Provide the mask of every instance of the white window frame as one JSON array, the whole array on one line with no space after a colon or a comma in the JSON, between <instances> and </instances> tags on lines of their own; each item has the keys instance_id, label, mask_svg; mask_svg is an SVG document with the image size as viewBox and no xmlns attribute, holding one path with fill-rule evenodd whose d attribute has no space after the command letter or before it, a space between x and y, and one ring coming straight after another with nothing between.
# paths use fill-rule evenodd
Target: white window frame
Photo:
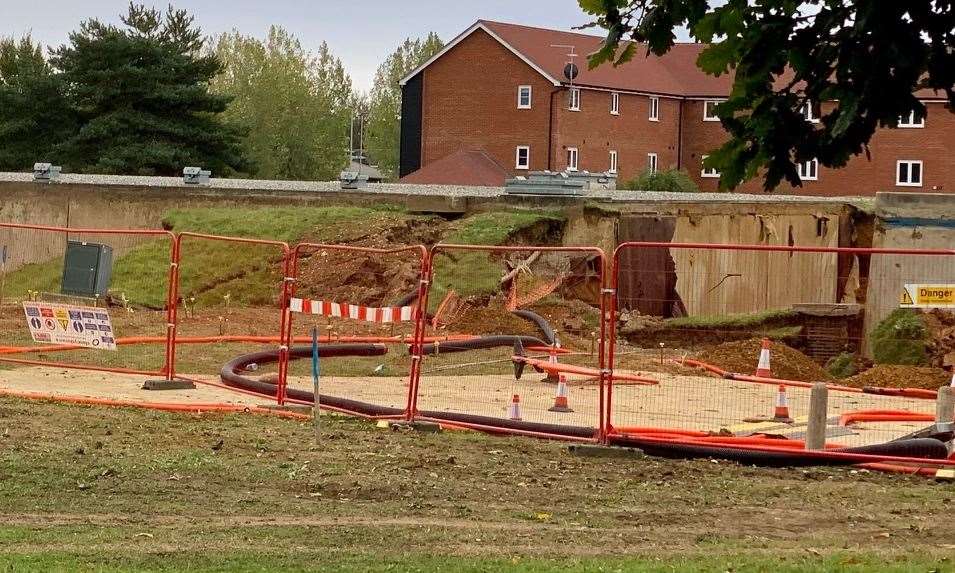
<instances>
[{"instance_id":1,"label":"white window frame","mask_svg":"<svg viewBox=\"0 0 955 573\"><path fill-rule=\"evenodd\" d=\"M817 158L797 164L797 170L801 181L818 181L819 175L819 167Z\"/></svg>"},{"instance_id":2,"label":"white window frame","mask_svg":"<svg viewBox=\"0 0 955 573\"><path fill-rule=\"evenodd\" d=\"M530 166L530 146L523 145L521 146L517 146L515 152L515 170L529 170ZM521 159L521 152L526 150L526 162L522 166Z\"/></svg>"},{"instance_id":3,"label":"white window frame","mask_svg":"<svg viewBox=\"0 0 955 573\"><path fill-rule=\"evenodd\" d=\"M905 116L900 116L898 123L898 128L925 128L925 116L918 116L916 110L912 110L907 117Z\"/></svg>"},{"instance_id":4,"label":"white window frame","mask_svg":"<svg viewBox=\"0 0 955 573\"><path fill-rule=\"evenodd\" d=\"M581 90L578 88L570 88L569 93L569 100L568 111L580 111L581 95Z\"/></svg>"},{"instance_id":5,"label":"white window frame","mask_svg":"<svg viewBox=\"0 0 955 573\"><path fill-rule=\"evenodd\" d=\"M896 163L896 186L905 187L922 187L924 179L924 164L922 160L898 160ZM902 164L908 165L907 173L908 175L908 181L905 182L901 181L900 170ZM912 182L912 166L917 164L919 167L919 178L918 182Z\"/></svg>"},{"instance_id":6,"label":"white window frame","mask_svg":"<svg viewBox=\"0 0 955 573\"><path fill-rule=\"evenodd\" d=\"M619 92L611 92L611 102L610 113L613 115L619 115L620 100L620 96Z\"/></svg>"},{"instance_id":7,"label":"white window frame","mask_svg":"<svg viewBox=\"0 0 955 573\"><path fill-rule=\"evenodd\" d=\"M517 91L517 109L532 109L533 86L529 85L519 85ZM527 102L525 105L522 101L525 90L527 95Z\"/></svg>"},{"instance_id":8,"label":"white window frame","mask_svg":"<svg viewBox=\"0 0 955 573\"><path fill-rule=\"evenodd\" d=\"M648 121L659 121L659 97L651 96L649 99L649 106Z\"/></svg>"},{"instance_id":9,"label":"white window frame","mask_svg":"<svg viewBox=\"0 0 955 573\"><path fill-rule=\"evenodd\" d=\"M800 109L800 113L804 118L808 122L814 124L820 123L820 117L815 115L816 111L812 103L813 102L806 101Z\"/></svg>"},{"instance_id":10,"label":"white window frame","mask_svg":"<svg viewBox=\"0 0 955 573\"><path fill-rule=\"evenodd\" d=\"M566 170L569 172L574 172L578 171L579 161L579 152L578 148L574 147L566 147L567 166Z\"/></svg>"},{"instance_id":11,"label":"white window frame","mask_svg":"<svg viewBox=\"0 0 955 573\"><path fill-rule=\"evenodd\" d=\"M614 174L618 174L618 152L615 150L609 150L609 159L610 165L608 173Z\"/></svg>"},{"instance_id":12,"label":"white window frame","mask_svg":"<svg viewBox=\"0 0 955 573\"><path fill-rule=\"evenodd\" d=\"M701 158L701 178L719 178L720 174L718 170L714 169L708 169L703 166L702 165L709 156L704 154Z\"/></svg>"},{"instance_id":13,"label":"white window frame","mask_svg":"<svg viewBox=\"0 0 955 573\"><path fill-rule=\"evenodd\" d=\"M718 105L726 101L725 99L709 99L703 101L703 122L717 122L721 119L716 115L711 115L709 111L709 106L714 105L712 106Z\"/></svg>"},{"instance_id":14,"label":"white window frame","mask_svg":"<svg viewBox=\"0 0 955 573\"><path fill-rule=\"evenodd\" d=\"M658 171L658 153L647 153L648 163L648 171L651 175Z\"/></svg>"}]
</instances>

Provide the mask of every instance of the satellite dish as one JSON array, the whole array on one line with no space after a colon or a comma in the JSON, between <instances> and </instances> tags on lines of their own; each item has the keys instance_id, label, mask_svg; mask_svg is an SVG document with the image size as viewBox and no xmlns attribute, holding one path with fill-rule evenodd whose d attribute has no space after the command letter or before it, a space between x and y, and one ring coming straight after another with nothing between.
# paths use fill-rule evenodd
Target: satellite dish
<instances>
[{"instance_id":1,"label":"satellite dish","mask_svg":"<svg viewBox=\"0 0 955 573\"><path fill-rule=\"evenodd\" d=\"M568 63L565 67L563 72L565 77L570 81L574 80L578 77L579 73L579 69L577 65L573 63Z\"/></svg>"}]
</instances>

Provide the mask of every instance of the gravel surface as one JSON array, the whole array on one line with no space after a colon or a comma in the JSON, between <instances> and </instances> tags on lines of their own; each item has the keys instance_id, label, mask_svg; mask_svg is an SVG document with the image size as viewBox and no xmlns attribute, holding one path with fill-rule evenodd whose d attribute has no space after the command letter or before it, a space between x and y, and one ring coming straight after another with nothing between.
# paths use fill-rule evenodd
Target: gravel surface
<instances>
[{"instance_id":1,"label":"gravel surface","mask_svg":"<svg viewBox=\"0 0 955 573\"><path fill-rule=\"evenodd\" d=\"M842 204L859 202L859 197L825 197L761 194L721 193L671 193L613 190L592 190L585 193L584 198L608 201L633 202L675 202L698 203L710 202L785 203L801 202L806 203L827 203ZM356 192L353 190L342 190L338 181L326 182L235 179L211 178L209 185L198 186L199 189L311 193L321 193ZM369 193L464 197L498 197L506 195L503 187L420 185L391 183L368 184L363 191ZM182 178L174 177L63 174L56 184L108 185L139 186L163 188L183 188ZM0 173L0 182L32 182L32 173Z\"/></svg>"}]
</instances>

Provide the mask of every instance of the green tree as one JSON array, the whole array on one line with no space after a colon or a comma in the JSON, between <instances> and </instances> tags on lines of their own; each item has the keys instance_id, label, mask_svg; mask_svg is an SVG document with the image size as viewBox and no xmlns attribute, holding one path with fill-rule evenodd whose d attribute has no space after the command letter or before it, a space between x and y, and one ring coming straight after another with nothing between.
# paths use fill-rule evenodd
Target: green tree
<instances>
[{"instance_id":1,"label":"green tree","mask_svg":"<svg viewBox=\"0 0 955 573\"><path fill-rule=\"evenodd\" d=\"M66 94L65 85L53 71L44 57L42 47L34 43L28 35L17 41L12 38L0 38L0 170L19 170L28 168L38 161L54 161L52 151L56 144L70 135L75 130L75 121Z\"/></svg>"},{"instance_id":2,"label":"green tree","mask_svg":"<svg viewBox=\"0 0 955 573\"><path fill-rule=\"evenodd\" d=\"M165 14L141 5L130 4L128 11L122 18L123 27L104 24L94 19L85 21L69 36L69 43L54 51L51 61L69 87L69 97L80 119L80 129L58 147L63 163L78 171L111 173L177 175L186 165L203 166L222 176L243 165L237 133L223 124L218 116L226 109L228 97L209 93L208 83L222 68L215 56L200 53L204 43L201 31L185 11L169 8Z\"/></svg>"},{"instance_id":3,"label":"green tree","mask_svg":"<svg viewBox=\"0 0 955 573\"><path fill-rule=\"evenodd\" d=\"M221 35L214 46L214 54L224 63L224 71L212 81L213 91L233 98L225 117L245 131L242 146L251 162L250 174L256 177L272 179L322 180L336 179L348 160L348 124L351 113L351 81L340 60L332 55L324 42L316 55L306 52L297 39L282 28L272 26L265 41L233 32Z\"/></svg>"},{"instance_id":4,"label":"green tree","mask_svg":"<svg viewBox=\"0 0 955 573\"><path fill-rule=\"evenodd\" d=\"M918 89L933 89L948 98L950 111L955 102L955 5L952 1L920 0L892 1L858 0L764 0L757 2L742 0L579 0L580 6L608 31L603 47L589 58L591 68L609 62L618 65L634 57L640 48L626 40L646 43L649 53L664 55L675 42L674 28L686 25L696 40L711 44L701 54L696 64L709 75L736 72L730 98L715 109L731 139L707 158L706 166L720 170L722 186L731 188L762 173L766 189L773 189L782 179L800 185L796 164L816 157L823 166L843 167L852 156L868 151L868 143L877 127L895 127L902 116L924 113L924 107L914 95ZM817 126L802 120L802 107L825 101L835 104Z\"/></svg>"},{"instance_id":5,"label":"green tree","mask_svg":"<svg viewBox=\"0 0 955 573\"><path fill-rule=\"evenodd\" d=\"M434 33L429 33L425 39L407 39L378 67L369 99L367 131L367 147L369 154L386 174L393 176L398 172L401 104L401 93L400 80L443 48L445 43Z\"/></svg>"},{"instance_id":6,"label":"green tree","mask_svg":"<svg viewBox=\"0 0 955 573\"><path fill-rule=\"evenodd\" d=\"M699 192L699 188L686 171L674 169L652 172L644 171L636 178L623 184L622 189L656 192L685 192L690 193Z\"/></svg>"}]
</instances>

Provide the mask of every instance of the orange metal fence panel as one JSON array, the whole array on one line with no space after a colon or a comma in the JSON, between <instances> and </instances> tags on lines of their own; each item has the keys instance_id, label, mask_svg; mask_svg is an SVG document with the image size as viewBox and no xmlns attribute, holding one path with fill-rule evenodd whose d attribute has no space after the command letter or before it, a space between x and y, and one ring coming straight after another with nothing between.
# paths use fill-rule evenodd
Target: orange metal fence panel
<instances>
[{"instance_id":1,"label":"orange metal fence panel","mask_svg":"<svg viewBox=\"0 0 955 573\"><path fill-rule=\"evenodd\" d=\"M16 367L47 366L170 378L174 370L171 350L174 338L175 306L176 240L172 233L161 230L86 229L24 224L0 223L0 243L3 249L2 276L0 280L0 361ZM81 256L70 260L70 277L63 284L67 247ZM109 284L99 284L97 277L108 276Z\"/></svg>"},{"instance_id":2,"label":"orange metal fence panel","mask_svg":"<svg viewBox=\"0 0 955 573\"><path fill-rule=\"evenodd\" d=\"M571 439L596 440L601 436L604 380L603 325L605 257L600 249L526 246L505 247L457 245L437 245L431 250L428 313L442 312L426 322L426 334L432 341L423 346L424 357L413 410L417 418L451 421L484 429Z\"/></svg>"},{"instance_id":3,"label":"orange metal fence panel","mask_svg":"<svg viewBox=\"0 0 955 573\"><path fill-rule=\"evenodd\" d=\"M950 377L937 367L932 378L910 389L912 368L879 366L853 377L852 366L895 351L900 361L925 361L941 367L941 356L912 357L920 344L911 334L880 323L894 311L944 323L952 318L950 312L910 312L900 298L908 285L955 285L955 251L661 243L626 243L615 251L612 284L615 293L608 317L610 338L608 350L612 382L608 387L607 426L613 434L629 429L699 431L744 436L764 432L798 439L805 434L811 383L824 381L829 387L830 441L851 446L878 443L902 437L926 427L925 418L934 413L934 393ZM636 373L661 381L658 386L632 386L620 380L621 375ZM872 420L873 411L911 413L911 419ZM851 413L866 412L868 421L853 423Z\"/></svg>"},{"instance_id":4,"label":"orange metal fence panel","mask_svg":"<svg viewBox=\"0 0 955 573\"><path fill-rule=\"evenodd\" d=\"M286 333L288 339L294 341L288 383L292 395L311 399L311 332L318 334L320 391L323 407L378 418L408 418L416 386L423 322L420 302L426 293L427 251L422 245L388 249L302 243L293 249L289 306L291 311Z\"/></svg>"}]
</instances>

